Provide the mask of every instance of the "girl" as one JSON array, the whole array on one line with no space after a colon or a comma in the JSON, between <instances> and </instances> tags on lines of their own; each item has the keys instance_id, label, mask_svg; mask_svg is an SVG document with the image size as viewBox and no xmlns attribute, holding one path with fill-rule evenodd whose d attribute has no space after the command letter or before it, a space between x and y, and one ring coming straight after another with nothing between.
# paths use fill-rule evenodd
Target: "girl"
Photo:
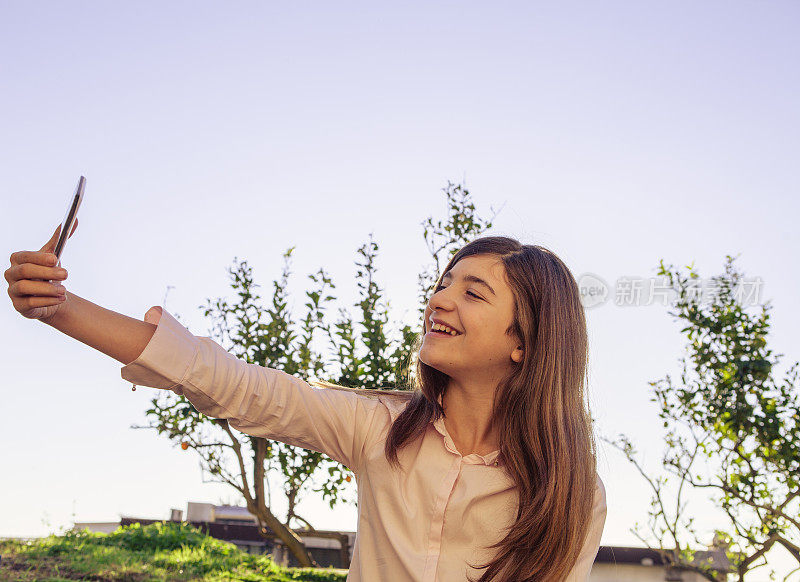
<instances>
[{"instance_id":1,"label":"girl","mask_svg":"<svg viewBox=\"0 0 800 582\"><path fill-rule=\"evenodd\" d=\"M66 271L57 266L53 249L59 229L39 252L21 251L11 255L11 266L5 273L14 307L26 318L38 319L125 364L120 373L131 383L183 393L201 413L228 421L241 432L323 452L353 470L358 484L358 531L347 581L380 582L580 582L587 580L599 546L606 515L605 489L596 472L594 440L584 392L587 361L587 330L577 285L565 263L545 248L500 236L480 237L460 249L446 266L425 309L413 392L353 390L315 381L316 387L284 372L239 361L210 338L194 336L161 307L152 307L141 321L107 310L65 290Z\"/></svg>"}]
</instances>

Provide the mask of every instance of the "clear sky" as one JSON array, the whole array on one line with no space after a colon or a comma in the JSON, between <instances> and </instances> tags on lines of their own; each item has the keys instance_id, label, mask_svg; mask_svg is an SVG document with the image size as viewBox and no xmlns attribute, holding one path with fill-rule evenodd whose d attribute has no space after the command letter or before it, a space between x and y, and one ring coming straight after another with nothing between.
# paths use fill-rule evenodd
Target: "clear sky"
<instances>
[{"instance_id":1,"label":"clear sky","mask_svg":"<svg viewBox=\"0 0 800 582\"><path fill-rule=\"evenodd\" d=\"M342 308L356 301L355 251L372 233L380 246L378 280L391 302L393 319L415 323L417 274L429 259L419 222L446 216L442 186L465 180L483 217L502 206L492 232L551 247L578 276L589 272L612 284L620 277L652 277L660 259L679 266L694 261L703 276L721 273L725 254L739 254L739 268L764 280L763 297L774 303L772 343L787 365L800 357L797 250L800 71L797 2L473 2L280 4L272 2L5 2L0 3L2 214L0 249L39 249L59 222L80 173L88 177L79 228L64 254L68 289L113 310L139 317L151 306L165 303L198 336L208 333L199 305L228 291L227 269L236 257L247 259L266 294L282 269L281 252L296 244L290 288L299 320L309 274L322 266L333 276ZM121 515L160 518L189 501L237 502L232 490L201 482L197 458L149 432L129 428L142 422L153 389L130 390L115 361L41 324L20 318L7 300L0 312L3 468L0 472L0 535L41 535L77 521L114 521ZM591 337L591 401L599 432L632 436L652 468L659 460L662 436L647 382L678 371L682 337L663 305L621 307L610 302L587 311ZM599 443L599 471L607 487L609 510L603 544L639 545L628 528L647 517L648 487L612 448ZM334 511L310 500L300 507L317 527L356 529L356 511L351 505ZM700 529L710 531L716 518L707 500L694 498Z\"/></svg>"}]
</instances>

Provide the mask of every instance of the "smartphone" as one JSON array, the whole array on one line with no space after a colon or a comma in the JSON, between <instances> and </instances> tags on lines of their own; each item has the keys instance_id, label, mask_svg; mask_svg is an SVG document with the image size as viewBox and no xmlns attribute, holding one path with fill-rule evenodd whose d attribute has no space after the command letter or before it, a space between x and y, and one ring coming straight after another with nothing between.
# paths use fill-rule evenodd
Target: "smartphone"
<instances>
[{"instance_id":1,"label":"smartphone","mask_svg":"<svg viewBox=\"0 0 800 582\"><path fill-rule=\"evenodd\" d=\"M54 253L58 258L58 262L60 265L60 260L69 235L74 225L78 210L81 204L83 198L86 180L84 176L80 176L75 192L69 201L66 213L62 223L58 240L55 247Z\"/></svg>"}]
</instances>

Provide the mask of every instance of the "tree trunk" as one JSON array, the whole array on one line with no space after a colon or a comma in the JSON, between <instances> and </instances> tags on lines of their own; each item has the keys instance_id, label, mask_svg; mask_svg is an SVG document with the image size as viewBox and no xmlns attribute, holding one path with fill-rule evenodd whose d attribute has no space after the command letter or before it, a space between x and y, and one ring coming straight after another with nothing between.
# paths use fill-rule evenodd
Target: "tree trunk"
<instances>
[{"instance_id":1,"label":"tree trunk","mask_svg":"<svg viewBox=\"0 0 800 582\"><path fill-rule=\"evenodd\" d=\"M289 549L302 567L317 567L316 563L306 548L300 537L295 534L289 527L280 522L267 507L266 502L264 482L266 477L264 465L266 454L266 448L267 444L265 439L254 437L251 441L254 451L254 479L255 499L247 501L249 511L258 517L260 524L264 524L274 532Z\"/></svg>"},{"instance_id":2,"label":"tree trunk","mask_svg":"<svg viewBox=\"0 0 800 582\"><path fill-rule=\"evenodd\" d=\"M268 527L273 533L279 537L296 558L302 567L319 567L313 559L299 536L281 522L268 510L262 511L255 508L248 508L251 512L257 515L260 523L260 534L266 538L268 535L263 529L264 526Z\"/></svg>"}]
</instances>

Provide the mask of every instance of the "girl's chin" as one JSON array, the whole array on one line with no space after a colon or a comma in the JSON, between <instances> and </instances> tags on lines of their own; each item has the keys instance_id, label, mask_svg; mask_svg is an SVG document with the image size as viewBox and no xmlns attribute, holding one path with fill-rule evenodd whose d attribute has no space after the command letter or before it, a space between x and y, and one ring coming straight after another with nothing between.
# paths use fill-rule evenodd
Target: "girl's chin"
<instances>
[{"instance_id":1,"label":"girl's chin","mask_svg":"<svg viewBox=\"0 0 800 582\"><path fill-rule=\"evenodd\" d=\"M419 358L423 364L424 364L446 375L451 376L456 371L451 364L449 366L447 362L440 361L434 358L423 357L421 352Z\"/></svg>"}]
</instances>

